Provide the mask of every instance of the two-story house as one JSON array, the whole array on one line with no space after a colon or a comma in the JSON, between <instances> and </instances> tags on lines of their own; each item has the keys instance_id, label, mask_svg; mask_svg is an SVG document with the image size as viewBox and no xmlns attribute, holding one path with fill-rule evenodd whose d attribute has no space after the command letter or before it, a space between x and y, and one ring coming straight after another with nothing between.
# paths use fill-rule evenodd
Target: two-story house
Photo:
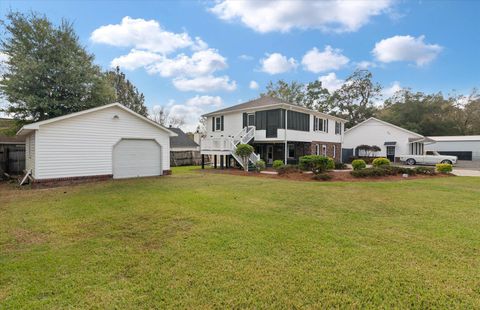
<instances>
[{"instance_id":1,"label":"two-story house","mask_svg":"<svg viewBox=\"0 0 480 310\"><path fill-rule=\"evenodd\" d=\"M215 164L219 163L223 167L225 163L228 167L234 157L241 165L241 161L234 153L236 146L241 143L249 143L254 147L255 152L249 159L253 163L260 159L264 160L268 166L275 160L281 160L285 163L296 164L301 156L312 154L325 155L340 161L345 120L271 97L265 96L257 99L212 112L204 115L207 119L207 130L206 135L201 142L201 148L202 160L207 155L213 155Z\"/></svg>"}]
</instances>

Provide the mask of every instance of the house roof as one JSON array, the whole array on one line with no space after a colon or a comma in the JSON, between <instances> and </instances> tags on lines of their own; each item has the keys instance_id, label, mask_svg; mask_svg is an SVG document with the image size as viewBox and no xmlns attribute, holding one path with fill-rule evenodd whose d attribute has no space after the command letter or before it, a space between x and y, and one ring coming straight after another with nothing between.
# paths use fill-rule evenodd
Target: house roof
<instances>
[{"instance_id":1,"label":"house roof","mask_svg":"<svg viewBox=\"0 0 480 310\"><path fill-rule=\"evenodd\" d=\"M480 135L469 135L465 136L429 136L430 139L436 142L449 142L472 141L480 141Z\"/></svg>"},{"instance_id":2,"label":"house roof","mask_svg":"<svg viewBox=\"0 0 480 310\"><path fill-rule=\"evenodd\" d=\"M208 113L203 115L205 117L221 114L233 112L258 109L258 108L277 107L289 107L307 112L312 113L312 112L318 115L325 116L343 122L347 122L344 119L317 111L285 101L281 99L269 96L260 96L262 97L229 107Z\"/></svg>"},{"instance_id":3,"label":"house roof","mask_svg":"<svg viewBox=\"0 0 480 310\"><path fill-rule=\"evenodd\" d=\"M41 125L43 125L63 120L98 111L108 108L113 107L117 107L141 119L146 122L150 123L150 124L167 132L171 136L175 136L176 134L158 123L151 120L146 117L139 114L119 103L113 103L105 105L96 107L78 112L73 113L53 118L46 120L33 123L23 126L17 133L17 135L23 135L28 133L34 130L38 130Z\"/></svg>"},{"instance_id":4,"label":"house roof","mask_svg":"<svg viewBox=\"0 0 480 310\"><path fill-rule=\"evenodd\" d=\"M412 131L406 129L376 118L372 117L370 117L370 118L346 130L344 134L346 134L359 127L364 125L368 122L373 121L371 120L376 121L388 126L392 127L397 129L408 133L419 138L423 138L425 137L421 135Z\"/></svg>"},{"instance_id":5,"label":"house roof","mask_svg":"<svg viewBox=\"0 0 480 310\"><path fill-rule=\"evenodd\" d=\"M170 130L177 134L177 136L173 137L170 138L170 147L173 148L196 148L200 146L190 138L179 128L174 128L170 127L169 130Z\"/></svg>"}]
</instances>

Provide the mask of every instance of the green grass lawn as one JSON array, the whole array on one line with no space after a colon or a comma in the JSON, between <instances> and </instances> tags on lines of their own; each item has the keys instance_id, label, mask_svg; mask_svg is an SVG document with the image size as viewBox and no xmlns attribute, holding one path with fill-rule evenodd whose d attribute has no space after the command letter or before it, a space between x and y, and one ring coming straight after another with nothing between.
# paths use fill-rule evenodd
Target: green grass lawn
<instances>
[{"instance_id":1,"label":"green grass lawn","mask_svg":"<svg viewBox=\"0 0 480 310\"><path fill-rule=\"evenodd\" d=\"M17 190L5 185L0 187L0 309L35 308L315 308L321 307L480 308L480 178L455 177L387 182L322 183L304 182L203 173L182 167L167 177L102 182L45 190Z\"/></svg>"}]
</instances>

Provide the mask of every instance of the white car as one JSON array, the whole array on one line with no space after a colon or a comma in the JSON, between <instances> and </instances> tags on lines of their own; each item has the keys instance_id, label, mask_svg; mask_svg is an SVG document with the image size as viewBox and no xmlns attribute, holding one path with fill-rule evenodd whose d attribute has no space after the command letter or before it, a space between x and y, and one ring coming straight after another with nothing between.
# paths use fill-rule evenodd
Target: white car
<instances>
[{"instance_id":1,"label":"white car","mask_svg":"<svg viewBox=\"0 0 480 310\"><path fill-rule=\"evenodd\" d=\"M401 155L399 159L409 165L422 164L430 165L434 165L439 163L456 164L457 160L457 156L442 155L435 151L425 151L424 155Z\"/></svg>"}]
</instances>

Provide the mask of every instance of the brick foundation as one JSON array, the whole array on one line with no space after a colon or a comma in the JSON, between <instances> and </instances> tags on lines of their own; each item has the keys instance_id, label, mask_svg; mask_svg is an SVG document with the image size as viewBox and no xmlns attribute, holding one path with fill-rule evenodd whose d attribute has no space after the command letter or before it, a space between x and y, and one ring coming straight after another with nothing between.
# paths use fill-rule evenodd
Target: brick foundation
<instances>
[{"instance_id":1,"label":"brick foundation","mask_svg":"<svg viewBox=\"0 0 480 310\"><path fill-rule=\"evenodd\" d=\"M340 162L341 160L341 143L337 143L318 141L313 141L310 146L310 150L311 154L316 154L316 145L320 145L319 146L320 155L323 155L322 146L322 145L326 145L327 150L326 155L329 157L333 158L336 162ZM334 145L335 147L335 157L334 154Z\"/></svg>"}]
</instances>

